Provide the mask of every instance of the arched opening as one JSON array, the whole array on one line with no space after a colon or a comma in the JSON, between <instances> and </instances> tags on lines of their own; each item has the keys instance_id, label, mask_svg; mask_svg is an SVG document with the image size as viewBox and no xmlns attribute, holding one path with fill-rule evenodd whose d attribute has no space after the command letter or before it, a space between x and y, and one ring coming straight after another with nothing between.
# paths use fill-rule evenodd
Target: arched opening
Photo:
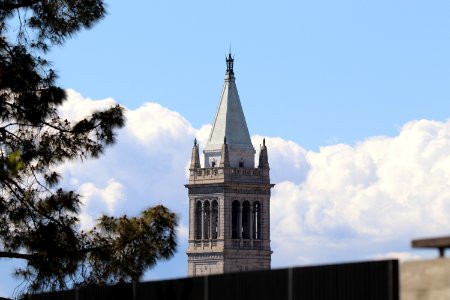
<instances>
[{"instance_id":1,"label":"arched opening","mask_svg":"<svg viewBox=\"0 0 450 300\"><path fill-rule=\"evenodd\" d=\"M205 239L209 239L210 237L210 205L209 201L205 201L204 204L204 225L203 230L204 228L203 237Z\"/></svg>"},{"instance_id":2,"label":"arched opening","mask_svg":"<svg viewBox=\"0 0 450 300\"><path fill-rule=\"evenodd\" d=\"M261 205L259 201L255 201L253 204L253 239L259 240L262 239L261 220Z\"/></svg>"},{"instance_id":3,"label":"arched opening","mask_svg":"<svg viewBox=\"0 0 450 300\"><path fill-rule=\"evenodd\" d=\"M242 168L244 167L244 161L242 157L239 162L239 167Z\"/></svg>"},{"instance_id":4,"label":"arched opening","mask_svg":"<svg viewBox=\"0 0 450 300\"><path fill-rule=\"evenodd\" d=\"M240 204L239 202L235 200L232 204L232 238L234 239L238 239L239 237L239 233L240 227L239 223L240 215Z\"/></svg>"},{"instance_id":5,"label":"arched opening","mask_svg":"<svg viewBox=\"0 0 450 300\"><path fill-rule=\"evenodd\" d=\"M202 204L199 200L195 205L195 210L194 215L195 213L194 222L195 222L194 227L195 228L194 231L195 239L202 239Z\"/></svg>"},{"instance_id":6,"label":"arched opening","mask_svg":"<svg viewBox=\"0 0 450 300\"><path fill-rule=\"evenodd\" d=\"M218 225L218 205L217 201L214 200L212 203L211 225L212 233L211 232L212 238L213 239L217 239L219 230Z\"/></svg>"},{"instance_id":7,"label":"arched opening","mask_svg":"<svg viewBox=\"0 0 450 300\"><path fill-rule=\"evenodd\" d=\"M243 239L250 239L251 212L250 203L247 201L246 200L243 204L242 215L242 235Z\"/></svg>"}]
</instances>

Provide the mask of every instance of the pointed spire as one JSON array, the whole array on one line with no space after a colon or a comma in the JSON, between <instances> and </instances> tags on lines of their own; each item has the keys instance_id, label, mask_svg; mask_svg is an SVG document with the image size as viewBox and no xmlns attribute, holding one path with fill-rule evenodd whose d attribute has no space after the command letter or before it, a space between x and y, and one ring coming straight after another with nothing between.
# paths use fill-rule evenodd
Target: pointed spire
<instances>
[{"instance_id":1,"label":"pointed spire","mask_svg":"<svg viewBox=\"0 0 450 300\"><path fill-rule=\"evenodd\" d=\"M255 148L253 147L239 96L235 81L233 66L234 58L230 52L227 56L226 60L227 66L224 83L220 99L209 137L204 149L205 157L205 166L209 166L210 162L214 159L220 162L224 143L224 138L226 135L226 142L230 166L235 168L239 165L241 157L244 160L247 167L254 167L255 163Z\"/></svg>"},{"instance_id":2,"label":"pointed spire","mask_svg":"<svg viewBox=\"0 0 450 300\"><path fill-rule=\"evenodd\" d=\"M196 138L195 140L194 138L194 145L192 151L191 162L190 169L199 168L201 167L199 157L199 149Z\"/></svg>"},{"instance_id":3,"label":"pointed spire","mask_svg":"<svg viewBox=\"0 0 450 300\"><path fill-rule=\"evenodd\" d=\"M259 168L269 168L268 156L266 144L265 146L265 137L263 140L263 144L260 148L259 161Z\"/></svg>"},{"instance_id":4,"label":"pointed spire","mask_svg":"<svg viewBox=\"0 0 450 300\"><path fill-rule=\"evenodd\" d=\"M224 137L224 143L222 147L221 161L219 167L230 167L229 154L228 146L226 142L226 137Z\"/></svg>"},{"instance_id":5,"label":"pointed spire","mask_svg":"<svg viewBox=\"0 0 450 300\"><path fill-rule=\"evenodd\" d=\"M239 148L244 148L250 151L254 150L251 140L235 82L234 77L233 65L234 59L230 52L226 60L227 66L227 70L220 100L209 138L205 148L207 150L220 150L224 136L228 137L227 138L230 149Z\"/></svg>"}]
</instances>

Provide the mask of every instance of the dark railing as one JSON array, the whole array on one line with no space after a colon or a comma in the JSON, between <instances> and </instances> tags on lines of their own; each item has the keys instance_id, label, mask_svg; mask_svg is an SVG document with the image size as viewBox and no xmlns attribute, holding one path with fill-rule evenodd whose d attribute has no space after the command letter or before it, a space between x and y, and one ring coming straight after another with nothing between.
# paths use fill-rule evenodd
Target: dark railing
<instances>
[{"instance_id":1,"label":"dark railing","mask_svg":"<svg viewBox=\"0 0 450 300\"><path fill-rule=\"evenodd\" d=\"M284 300L399 300L399 269L397 260L386 260L384 261L377 261L281 269L266 271L260 271L236 273L170 280L137 283L98 287L86 287L68 291L30 295L25 298L32 300L95 300L111 299L150 300L259 300L271 299Z\"/></svg>"}]
</instances>

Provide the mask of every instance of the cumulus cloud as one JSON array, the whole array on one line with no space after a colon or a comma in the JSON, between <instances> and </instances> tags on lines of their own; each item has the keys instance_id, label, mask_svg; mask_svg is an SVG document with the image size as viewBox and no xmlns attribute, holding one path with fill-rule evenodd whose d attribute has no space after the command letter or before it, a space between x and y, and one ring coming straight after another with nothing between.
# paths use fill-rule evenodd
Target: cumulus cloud
<instances>
[{"instance_id":1,"label":"cumulus cloud","mask_svg":"<svg viewBox=\"0 0 450 300\"><path fill-rule=\"evenodd\" d=\"M289 257L284 250L296 257L298 261L308 262L342 260L354 258L376 257L380 253L403 253L399 250L409 250L409 241L414 237L446 234L450 224L450 122L445 123L426 120L416 120L404 125L396 137L372 137L353 146L340 144L320 148L319 152L303 151L291 153L292 161L300 161L306 166L297 168L299 173L304 175L304 179L284 176L280 182L279 177L286 166L282 163L283 170L279 169L279 149L291 148L291 142L268 138L269 156L273 173L273 181L278 183L273 192L271 207L272 217L272 228L274 247L281 250L279 255L275 250L275 258L282 264L289 264ZM271 155L275 151L275 159ZM402 255L407 258L412 256Z\"/></svg>"},{"instance_id":2,"label":"cumulus cloud","mask_svg":"<svg viewBox=\"0 0 450 300\"><path fill-rule=\"evenodd\" d=\"M409 241L414 238L447 234L450 227L450 122L445 123L427 120L416 120L405 124L394 137L371 137L354 145L338 144L322 147L317 151L308 151L295 142L276 137L266 137L272 182L276 183L271 200L271 237L274 252L272 262L273 267L354 260L377 259L392 257L407 259L417 258L417 253L410 250ZM184 186L194 138L198 140L202 150L206 143L212 125L206 124L196 130L183 116L156 103L146 103L134 110L125 108L126 126L118 132L118 143L107 150L99 159L81 162L69 161L57 169L63 176L62 186L79 192L82 197L83 206L80 216L83 228L91 228L102 213L134 215L154 204L164 204L177 213L180 219L178 229L179 251L171 261L156 268L145 278L185 277L187 268L185 250L187 246L188 226L188 196ZM72 90L67 90L69 98L61 109L61 114L69 119L81 119L94 110L106 108L116 103L113 99L95 100L89 99ZM262 142L263 136L252 136L256 150Z\"/></svg>"},{"instance_id":3,"label":"cumulus cloud","mask_svg":"<svg viewBox=\"0 0 450 300\"><path fill-rule=\"evenodd\" d=\"M111 178L110 177L105 188L100 188L89 182L82 183L77 191L81 196L82 207L80 219L82 229L90 229L95 223L95 218L97 218L103 214L112 214L115 212L116 206L124 197L123 185Z\"/></svg>"},{"instance_id":4,"label":"cumulus cloud","mask_svg":"<svg viewBox=\"0 0 450 300\"><path fill-rule=\"evenodd\" d=\"M177 140L185 140L186 137L193 137L195 134L195 130L187 120L178 113L170 110L157 103L145 103L144 105L135 110L127 110L127 126L125 128L130 139L136 140L147 147L150 150L177 150L173 142Z\"/></svg>"},{"instance_id":5,"label":"cumulus cloud","mask_svg":"<svg viewBox=\"0 0 450 300\"><path fill-rule=\"evenodd\" d=\"M116 215L136 215L150 206L162 204L178 214L179 220L177 229L179 252L171 261L153 269L145 278L157 276L167 278L176 263L177 273L171 276L184 276L187 269L187 263L184 251L187 247L188 225L188 203L187 192L184 185L187 181L183 171L189 161L194 138L204 141L209 124L197 130L179 113L152 102L148 102L133 110L125 107L126 126L118 132L117 143L112 147L108 148L100 158L83 162L73 161L68 162L57 168L63 177L63 186L77 191L81 196L83 206L79 216L83 230L93 227L98 217L103 214ZM68 100L61 109L61 113L69 119L82 119L94 110L107 108L117 103L112 99L94 100L87 98L72 90L68 90Z\"/></svg>"},{"instance_id":6,"label":"cumulus cloud","mask_svg":"<svg viewBox=\"0 0 450 300\"><path fill-rule=\"evenodd\" d=\"M255 165L258 166L258 158L259 150L264 138L266 138L266 143L270 148L270 152L269 163L271 167L271 177L277 180L277 182L287 181L298 182L303 181L309 169L309 165L306 158L307 151L293 141L287 141L278 137L272 137L268 138L254 134L252 137L252 142L257 152L255 159L256 159Z\"/></svg>"},{"instance_id":7,"label":"cumulus cloud","mask_svg":"<svg viewBox=\"0 0 450 300\"><path fill-rule=\"evenodd\" d=\"M63 118L76 121L81 120L87 116L91 112L108 108L117 104L115 100L111 98L108 98L100 100L93 100L89 98L84 97L78 92L72 89L67 89L66 91L68 100L64 102L59 109L59 114L61 118Z\"/></svg>"},{"instance_id":8,"label":"cumulus cloud","mask_svg":"<svg viewBox=\"0 0 450 300\"><path fill-rule=\"evenodd\" d=\"M133 111L125 107L126 126L119 131L117 142L113 147L107 148L104 154L99 159L80 162L68 162L58 168L64 179L63 184L67 187L75 188L85 199L86 212L91 212L97 218L100 210L95 205L102 206L106 213L116 214L127 213L138 213L150 205L161 203L171 206L178 211L181 204L187 203L184 186L185 180L183 169L189 159L193 140L197 132L186 119L176 112L170 110L156 103L146 103ZM115 103L113 99L99 100L84 99L79 93L68 90L69 99L61 110L63 114L73 116L72 110L76 112L76 116L82 118L94 110L108 107Z\"/></svg>"},{"instance_id":9,"label":"cumulus cloud","mask_svg":"<svg viewBox=\"0 0 450 300\"><path fill-rule=\"evenodd\" d=\"M295 142L276 137L266 137L266 143L268 147L272 182L276 183L271 202L272 245L274 249L273 266L374 258L395 254L399 257L414 257L409 248L409 241L415 237L443 234L450 224L448 214L450 206L450 124L426 120L418 120L406 123L395 137L371 137L354 145L338 144L322 147L317 151L308 151ZM68 163L63 170L66 185L74 186L85 198L85 206L80 217L86 226L93 223L100 213L104 212L113 214L136 213L151 205L163 203L180 215L179 238L185 246L187 233L187 195L184 187L191 150L194 137L199 141L201 148L205 146L211 127L209 123L196 130L183 116L156 103L147 103L134 110L126 109L127 126L120 131L117 145L107 151L100 159L80 164ZM81 117L94 109L104 108L115 103L112 99L96 101L85 98L73 91L69 91L69 104L65 107L68 115ZM251 136L257 151L264 136ZM180 254L178 260L185 261L184 255Z\"/></svg>"}]
</instances>

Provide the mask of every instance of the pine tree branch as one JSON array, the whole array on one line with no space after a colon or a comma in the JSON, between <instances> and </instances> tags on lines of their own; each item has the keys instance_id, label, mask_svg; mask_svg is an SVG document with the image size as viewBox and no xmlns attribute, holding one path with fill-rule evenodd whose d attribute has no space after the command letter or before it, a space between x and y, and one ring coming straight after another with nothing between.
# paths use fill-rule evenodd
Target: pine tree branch
<instances>
[{"instance_id":1,"label":"pine tree branch","mask_svg":"<svg viewBox=\"0 0 450 300\"><path fill-rule=\"evenodd\" d=\"M49 258L56 259L60 257L63 258L68 256L66 255L81 254L85 254L106 248L108 248L108 246L98 246L100 247L95 247L85 248L78 250L74 250L62 253L60 255L54 254L50 256L45 255L36 253L29 254L23 253L14 252L6 251L0 251L0 258L4 258L25 259L23 260L40 259Z\"/></svg>"},{"instance_id":2,"label":"pine tree branch","mask_svg":"<svg viewBox=\"0 0 450 300\"><path fill-rule=\"evenodd\" d=\"M28 260L33 259L40 258L44 257L42 255L34 254L26 254L22 253L10 252L1 251L0 254L0 258L12 258Z\"/></svg>"},{"instance_id":3,"label":"pine tree branch","mask_svg":"<svg viewBox=\"0 0 450 300\"><path fill-rule=\"evenodd\" d=\"M29 7L39 2L41 0L25 0L14 3L0 3L0 10L8 11L21 8Z\"/></svg>"}]
</instances>

